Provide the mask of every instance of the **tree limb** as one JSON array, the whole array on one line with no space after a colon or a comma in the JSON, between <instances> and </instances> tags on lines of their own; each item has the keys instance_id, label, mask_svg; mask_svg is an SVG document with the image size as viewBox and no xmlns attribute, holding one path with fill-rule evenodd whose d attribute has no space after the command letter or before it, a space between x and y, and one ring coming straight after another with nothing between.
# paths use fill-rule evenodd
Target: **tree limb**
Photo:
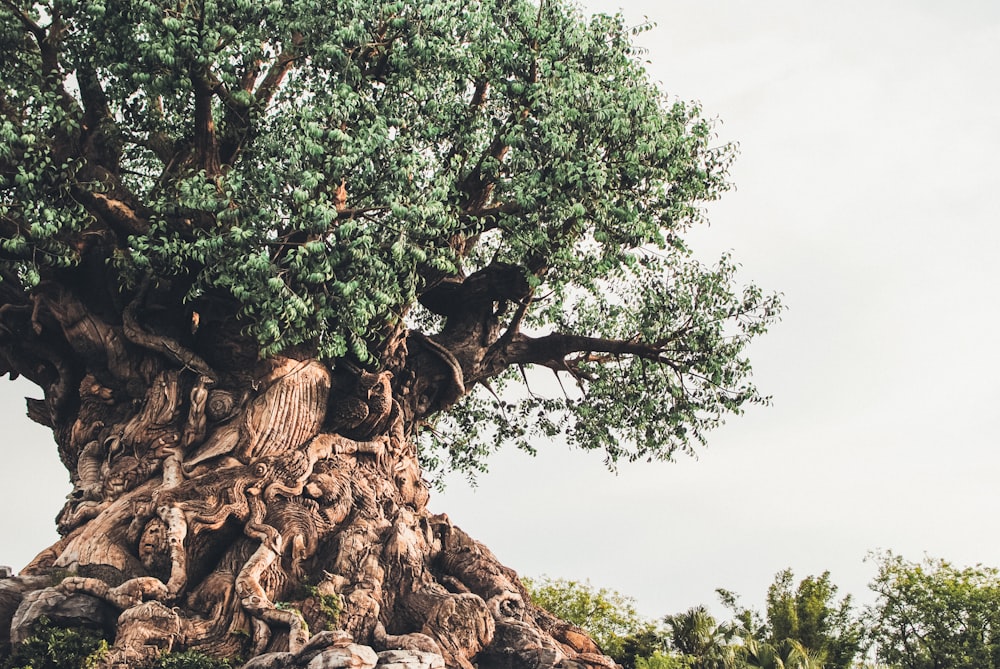
<instances>
[{"instance_id":1,"label":"tree limb","mask_svg":"<svg viewBox=\"0 0 1000 669\"><path fill-rule=\"evenodd\" d=\"M133 343L144 348L164 355L201 375L207 377L214 383L219 378L214 370L198 355L185 347L179 342L167 336L149 333L140 326L136 314L139 306L144 300L150 286L150 280L146 278L135 297L124 310L122 315L123 323L123 331L127 339Z\"/></svg>"},{"instance_id":2,"label":"tree limb","mask_svg":"<svg viewBox=\"0 0 1000 669\"><path fill-rule=\"evenodd\" d=\"M425 291L419 298L422 305L434 313L447 316L465 315L484 305L488 305L492 310L492 303L499 301L514 301L519 302L530 295L531 290L523 269L518 265L495 262L461 280L457 279L443 280Z\"/></svg>"},{"instance_id":3,"label":"tree limb","mask_svg":"<svg viewBox=\"0 0 1000 669\"><path fill-rule=\"evenodd\" d=\"M12 0L0 0L0 5L7 7L17 18L21 23L24 28L34 36L41 48L46 36L45 30L29 17L26 12L18 7Z\"/></svg>"},{"instance_id":4,"label":"tree limb","mask_svg":"<svg viewBox=\"0 0 1000 669\"><path fill-rule=\"evenodd\" d=\"M299 56L299 49L303 42L303 35L297 32L292 36L291 48L284 49L268 70L254 95L258 106L263 107L268 104L292 66Z\"/></svg>"},{"instance_id":5,"label":"tree limb","mask_svg":"<svg viewBox=\"0 0 1000 669\"><path fill-rule=\"evenodd\" d=\"M607 360L602 357L593 357L597 354L606 354L612 356L629 355L673 366L674 360L668 356L668 351L664 346L633 340L607 339L561 333L553 333L540 337L529 337L522 334L516 334L507 346L497 354L504 368L512 364L537 364L551 368L565 370L571 362L568 358L574 354L583 353L589 354L573 362L583 362L588 361L603 362ZM503 370L491 370L490 376Z\"/></svg>"}]
</instances>

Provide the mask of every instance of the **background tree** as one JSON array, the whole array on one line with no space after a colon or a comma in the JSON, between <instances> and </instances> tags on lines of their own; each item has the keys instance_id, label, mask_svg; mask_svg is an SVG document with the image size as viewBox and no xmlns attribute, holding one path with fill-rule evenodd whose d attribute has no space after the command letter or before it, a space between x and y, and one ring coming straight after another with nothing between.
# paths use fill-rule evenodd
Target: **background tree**
<instances>
[{"instance_id":1,"label":"background tree","mask_svg":"<svg viewBox=\"0 0 1000 669\"><path fill-rule=\"evenodd\" d=\"M562 2L466 2L174 0L0 0L0 369L37 383L44 397L29 402L29 417L50 427L74 487L58 522L63 538L3 587L1 622L27 598L86 597L113 611L115 641L104 662L137 664L174 645L221 656L301 650L316 627L339 628L361 643L383 648L434 649L453 667L551 666L565 658L606 667L595 645L529 604L517 576L442 516L429 515L424 470L445 467L475 472L500 442L533 449L538 436L557 434L608 459L668 458L704 440L705 431L762 398L749 381L745 346L778 315L778 298L734 286L734 264L725 258L711 268L693 261L682 238L707 203L724 192L732 147L719 146L697 107L672 100L649 81L630 46L630 31L616 16L585 19ZM554 371L562 388L551 396L515 391L532 366ZM17 618L13 636L32 621ZM51 591L51 578L72 573Z\"/></svg>"},{"instance_id":2,"label":"background tree","mask_svg":"<svg viewBox=\"0 0 1000 669\"><path fill-rule=\"evenodd\" d=\"M635 669L687 669L692 666L688 658L682 656L655 650L653 654L647 657L640 657L636 659Z\"/></svg>"},{"instance_id":3,"label":"background tree","mask_svg":"<svg viewBox=\"0 0 1000 669\"><path fill-rule=\"evenodd\" d=\"M582 582L558 578L543 577L538 579L521 578L531 597L532 602L564 621L574 624L589 634L602 650L628 669L633 666L636 656L651 655L658 647L662 647L662 636L651 622L642 617L636 610L634 599L611 589L594 587L589 581Z\"/></svg>"},{"instance_id":4,"label":"background tree","mask_svg":"<svg viewBox=\"0 0 1000 669\"><path fill-rule=\"evenodd\" d=\"M738 669L821 669L824 665L821 659L813 654L809 649L796 640L787 638L777 643L763 642L753 638L746 638L741 646L737 649L735 662L732 666Z\"/></svg>"},{"instance_id":5,"label":"background tree","mask_svg":"<svg viewBox=\"0 0 1000 669\"><path fill-rule=\"evenodd\" d=\"M1000 574L996 569L982 566L959 568L943 560L928 557L920 562L911 562L888 551L872 556L879 571L870 586L878 598L868 612L870 637L880 661L905 669L989 669L1000 666Z\"/></svg>"},{"instance_id":6,"label":"background tree","mask_svg":"<svg viewBox=\"0 0 1000 669\"><path fill-rule=\"evenodd\" d=\"M817 576L807 576L794 586L794 575L790 568L777 573L767 593L766 612L770 643L779 644L786 639L792 639L802 645L821 666L840 669L847 669L852 666L861 644L861 626L852 615L850 595L836 602L837 587L831 583L829 571Z\"/></svg>"},{"instance_id":7,"label":"background tree","mask_svg":"<svg viewBox=\"0 0 1000 669\"><path fill-rule=\"evenodd\" d=\"M733 645L738 627L731 624L719 624L711 614L702 606L690 608L687 612L664 617L664 621L668 628L671 647L683 656L693 669L727 669L733 665Z\"/></svg>"}]
</instances>

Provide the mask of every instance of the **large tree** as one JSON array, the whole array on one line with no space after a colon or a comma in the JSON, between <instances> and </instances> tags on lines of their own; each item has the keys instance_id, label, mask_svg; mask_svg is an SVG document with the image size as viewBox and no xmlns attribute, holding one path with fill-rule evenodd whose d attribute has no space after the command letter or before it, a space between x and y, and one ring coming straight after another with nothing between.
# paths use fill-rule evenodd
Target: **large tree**
<instances>
[{"instance_id":1,"label":"large tree","mask_svg":"<svg viewBox=\"0 0 1000 669\"><path fill-rule=\"evenodd\" d=\"M553 433L609 459L667 458L704 440L704 431L762 397L749 382L745 345L775 318L779 302L756 288L734 288L734 265L726 257L712 267L693 262L682 236L726 186L732 147L719 145L697 106L670 99L646 76L621 17L586 18L559 0L428 0L416 3L373 0L0 0L0 369L37 383L44 397L29 401L28 416L50 428L75 487L57 521L62 538L0 589L0 622L21 602L15 626L63 595L103 602L118 625L107 664L140 662L169 647L233 656L302 648L310 627L329 626L375 648L424 648L443 654L449 667L553 666L564 657L590 667L609 663L592 642L531 605L515 574L441 515L428 514L425 468L475 470L498 443L531 447ZM517 391L535 367L551 369L560 383Z\"/></svg>"},{"instance_id":2,"label":"large tree","mask_svg":"<svg viewBox=\"0 0 1000 669\"><path fill-rule=\"evenodd\" d=\"M787 640L795 641L810 653L825 669L851 669L861 646L863 628L852 611L852 603L849 595L837 601L837 586L832 583L828 571L818 576L808 576L794 585L794 572L789 568L777 573L767 592L766 615L769 643L776 646Z\"/></svg>"},{"instance_id":3,"label":"large tree","mask_svg":"<svg viewBox=\"0 0 1000 669\"><path fill-rule=\"evenodd\" d=\"M890 552L874 555L878 573L870 586L877 598L868 611L869 637L880 660L900 669L995 669L1000 666L1000 571L980 565L960 568L944 560L926 557L921 562L912 562Z\"/></svg>"}]
</instances>

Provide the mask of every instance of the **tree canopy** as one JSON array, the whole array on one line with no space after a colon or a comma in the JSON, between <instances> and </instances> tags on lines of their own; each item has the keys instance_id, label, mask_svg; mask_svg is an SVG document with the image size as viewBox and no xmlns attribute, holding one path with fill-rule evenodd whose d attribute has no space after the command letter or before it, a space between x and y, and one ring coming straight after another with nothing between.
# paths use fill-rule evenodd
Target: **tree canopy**
<instances>
[{"instance_id":1,"label":"tree canopy","mask_svg":"<svg viewBox=\"0 0 1000 669\"><path fill-rule=\"evenodd\" d=\"M995 568L980 566L960 568L944 560L928 557L920 561L910 561L890 552L874 555L878 573L870 586L877 598L869 613L870 638L880 660L902 669L989 669L1000 666L1000 575Z\"/></svg>"},{"instance_id":2,"label":"tree canopy","mask_svg":"<svg viewBox=\"0 0 1000 669\"><path fill-rule=\"evenodd\" d=\"M595 587L589 582L543 577L539 579L522 579L534 603L561 619L578 626L587 631L604 652L621 662L627 641L652 630L652 626L637 613L633 599L611 589Z\"/></svg>"},{"instance_id":3,"label":"tree canopy","mask_svg":"<svg viewBox=\"0 0 1000 669\"><path fill-rule=\"evenodd\" d=\"M139 308L168 334L142 342L199 371L212 366L200 341L230 322L260 357L297 349L325 360L389 368L405 333L444 360L450 389L418 403L412 422L425 428L425 462L472 470L480 466L495 443L513 442L530 449L534 436L562 433L576 446L604 451L608 460L669 457L704 440L704 431L746 405L765 401L750 381L746 345L778 316L779 300L753 286L739 289L729 257L710 267L695 261L682 236L704 217L704 205L726 191L733 146L720 143L698 106L668 96L646 74L621 15L587 18L560 0L431 0L415 3L381 0L194 0L49 0L0 0L0 298L5 306L29 308L32 296L56 286L102 284L113 288L111 298L97 307L128 326ZM23 374L46 388L49 410L58 410L66 374L35 346L7 342L0 360L5 371ZM555 371L563 388L546 394L509 392L533 365Z\"/></svg>"},{"instance_id":4,"label":"tree canopy","mask_svg":"<svg viewBox=\"0 0 1000 669\"><path fill-rule=\"evenodd\" d=\"M767 593L766 612L770 643L777 645L788 639L795 641L811 653L819 664L830 669L850 669L861 647L862 628L853 615L850 595L836 601L837 586L831 582L829 571L817 576L807 576L794 587L794 575L791 569L785 569L777 574Z\"/></svg>"}]
</instances>

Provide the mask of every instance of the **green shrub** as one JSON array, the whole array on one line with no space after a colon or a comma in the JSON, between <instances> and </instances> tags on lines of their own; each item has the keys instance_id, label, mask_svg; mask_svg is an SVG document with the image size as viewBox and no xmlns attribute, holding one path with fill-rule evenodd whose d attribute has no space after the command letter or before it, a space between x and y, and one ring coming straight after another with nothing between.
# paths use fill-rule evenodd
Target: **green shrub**
<instances>
[{"instance_id":1,"label":"green shrub","mask_svg":"<svg viewBox=\"0 0 1000 669\"><path fill-rule=\"evenodd\" d=\"M196 651L183 651L185 652L163 654L150 669L232 669L233 666L228 659L216 659Z\"/></svg>"},{"instance_id":2,"label":"green shrub","mask_svg":"<svg viewBox=\"0 0 1000 669\"><path fill-rule=\"evenodd\" d=\"M45 618L40 618L36 624L33 632L23 643L12 649L12 653L3 663L1 669L92 669L108 650L108 642L94 630L57 627Z\"/></svg>"}]
</instances>

